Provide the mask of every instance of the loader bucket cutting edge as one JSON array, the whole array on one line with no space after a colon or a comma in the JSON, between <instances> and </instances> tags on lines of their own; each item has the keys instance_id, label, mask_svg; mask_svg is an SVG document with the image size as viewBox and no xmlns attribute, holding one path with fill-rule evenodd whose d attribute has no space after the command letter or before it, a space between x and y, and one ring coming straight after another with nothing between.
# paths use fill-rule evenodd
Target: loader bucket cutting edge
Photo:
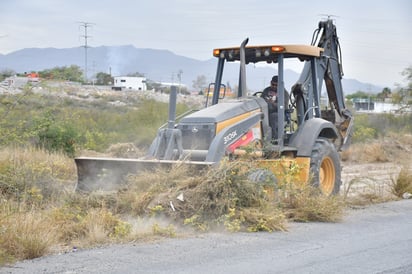
<instances>
[{"instance_id":1,"label":"loader bucket cutting edge","mask_svg":"<svg viewBox=\"0 0 412 274\"><path fill-rule=\"evenodd\" d=\"M179 165L189 165L197 170L213 165L215 163L207 162L185 161L157 160L131 159L125 158L98 158L80 157L75 159L78 178L76 187L76 191L90 192L93 191L115 191L126 185L125 177L129 174L136 174L145 170L152 170L163 167L170 168Z\"/></svg>"}]
</instances>

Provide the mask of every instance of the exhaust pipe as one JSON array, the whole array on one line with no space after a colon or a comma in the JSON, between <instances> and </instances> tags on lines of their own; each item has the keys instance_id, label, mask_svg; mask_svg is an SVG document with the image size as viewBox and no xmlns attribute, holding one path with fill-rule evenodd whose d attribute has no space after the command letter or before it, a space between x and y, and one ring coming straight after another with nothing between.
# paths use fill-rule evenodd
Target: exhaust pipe
<instances>
[{"instance_id":1,"label":"exhaust pipe","mask_svg":"<svg viewBox=\"0 0 412 274\"><path fill-rule=\"evenodd\" d=\"M249 40L249 38L247 38L241 43L240 50L240 65L239 80L239 84L238 97L245 97L247 93L246 78L246 65L245 48Z\"/></svg>"}]
</instances>

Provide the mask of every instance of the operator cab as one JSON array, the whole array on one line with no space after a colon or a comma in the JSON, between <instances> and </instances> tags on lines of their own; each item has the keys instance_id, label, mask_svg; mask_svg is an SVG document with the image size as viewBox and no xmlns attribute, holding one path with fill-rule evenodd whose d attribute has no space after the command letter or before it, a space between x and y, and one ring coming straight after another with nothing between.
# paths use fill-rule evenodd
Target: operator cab
<instances>
[{"instance_id":1,"label":"operator cab","mask_svg":"<svg viewBox=\"0 0 412 274\"><path fill-rule=\"evenodd\" d=\"M215 89L212 104L217 104L219 100L219 87L226 79L223 78L223 67L227 67L236 62L240 62L240 69L239 86L237 98L245 98L248 93L247 88L246 64L263 64L274 65L274 70L272 75L278 75L277 96L277 109L270 120L270 113L265 114L270 123L270 125L273 129L271 134L273 143L282 147L285 141L287 143L294 130L291 120L291 114L295 108L294 105L295 100L292 93L285 87L284 74L284 62L288 59L294 59L302 62L307 61L311 61L321 56L323 49L315 46L301 45L277 45L255 46L246 46L247 40L245 40L240 47L235 47L214 49L213 54L218 59L218 63L215 81L214 85ZM253 95L263 98L262 91Z\"/></svg>"}]
</instances>

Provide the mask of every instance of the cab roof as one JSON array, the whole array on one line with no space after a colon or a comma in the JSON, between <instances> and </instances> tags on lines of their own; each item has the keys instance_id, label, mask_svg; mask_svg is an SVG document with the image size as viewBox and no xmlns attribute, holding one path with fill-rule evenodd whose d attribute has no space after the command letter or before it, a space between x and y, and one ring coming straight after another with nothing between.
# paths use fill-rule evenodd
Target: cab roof
<instances>
[{"instance_id":1,"label":"cab roof","mask_svg":"<svg viewBox=\"0 0 412 274\"><path fill-rule=\"evenodd\" d=\"M245 46L245 53L246 63L255 63L264 61L269 63L276 62L280 54L283 54L284 58L297 58L303 61L309 60L312 57L320 57L324 49L319 47L306 45L262 45L258 46ZM213 56L224 59L229 62L234 61L240 61L240 47L230 47L228 48L218 48L213 50Z\"/></svg>"}]
</instances>

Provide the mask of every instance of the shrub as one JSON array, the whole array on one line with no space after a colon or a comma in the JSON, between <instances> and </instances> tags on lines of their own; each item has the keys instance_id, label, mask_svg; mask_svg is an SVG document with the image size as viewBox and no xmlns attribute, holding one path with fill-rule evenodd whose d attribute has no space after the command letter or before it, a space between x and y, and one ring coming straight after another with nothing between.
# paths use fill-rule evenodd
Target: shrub
<instances>
[{"instance_id":1,"label":"shrub","mask_svg":"<svg viewBox=\"0 0 412 274\"><path fill-rule=\"evenodd\" d=\"M396 196L400 198L404 198L405 193L407 193L412 194L412 172L404 168L402 168L400 173L397 179L392 181L391 190L392 193Z\"/></svg>"},{"instance_id":2,"label":"shrub","mask_svg":"<svg viewBox=\"0 0 412 274\"><path fill-rule=\"evenodd\" d=\"M111 101L125 100L124 95L117 95L112 98L103 94L91 101L79 100L76 91L72 97L65 97L61 98L57 95L67 91L49 88L49 95L34 93L29 89L20 95L0 95L0 145L19 144L27 145L29 143L39 145L51 151L62 151L73 157L76 149L90 149L102 152L108 149L114 143L133 143L138 146L144 146L148 147L154 138L159 127L167 121L168 105L154 100L135 97L127 98L126 105L113 105ZM178 103L177 108L178 114L188 110L187 106Z\"/></svg>"},{"instance_id":3,"label":"shrub","mask_svg":"<svg viewBox=\"0 0 412 274\"><path fill-rule=\"evenodd\" d=\"M412 114L405 114L399 115L383 113L384 114L357 114L355 118L355 124L353 140L355 142L363 142L374 139L378 137L384 137L392 133L405 133L409 134L412 133Z\"/></svg>"},{"instance_id":4,"label":"shrub","mask_svg":"<svg viewBox=\"0 0 412 274\"><path fill-rule=\"evenodd\" d=\"M355 131L353 135L353 141L356 142L364 142L372 140L376 138L377 136L377 132L374 128L361 126L358 126Z\"/></svg>"},{"instance_id":5,"label":"shrub","mask_svg":"<svg viewBox=\"0 0 412 274\"><path fill-rule=\"evenodd\" d=\"M42 147L46 149L51 152L57 152L61 151L67 154L68 156L73 157L75 154L75 147L78 142L79 138L79 134L73 126L69 124L63 124L55 123L50 125L46 128L38 133L39 141Z\"/></svg>"}]
</instances>

